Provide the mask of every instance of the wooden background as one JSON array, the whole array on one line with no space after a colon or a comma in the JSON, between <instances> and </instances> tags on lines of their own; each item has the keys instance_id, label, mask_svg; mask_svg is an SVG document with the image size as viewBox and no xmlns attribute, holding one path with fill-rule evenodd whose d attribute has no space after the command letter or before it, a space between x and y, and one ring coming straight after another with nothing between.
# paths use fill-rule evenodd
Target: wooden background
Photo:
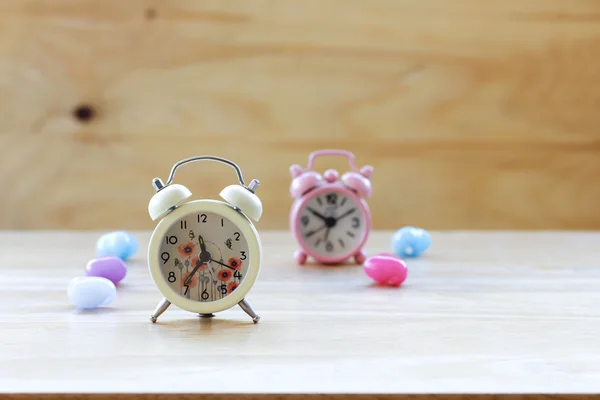
<instances>
[{"instance_id":1,"label":"wooden background","mask_svg":"<svg viewBox=\"0 0 600 400\"><path fill-rule=\"evenodd\" d=\"M359 163L375 166L372 206L377 230L413 224L432 229L600 229L600 1L596 0L418 0L239 0L235 1L79 0L3 0L0 4L0 182L2 186L0 229L150 229L153 225L147 214L147 202L153 193L150 182L154 176L166 177L174 161L196 154L222 155L240 163L247 178L260 178L265 214L258 228L285 228L290 207L288 166L292 163L305 164L308 152L320 148L339 147L355 151ZM190 166L176 177L200 197L215 197L223 186L234 182L233 171L219 165ZM318 163L319 168L344 165L340 160Z\"/></svg>"}]
</instances>

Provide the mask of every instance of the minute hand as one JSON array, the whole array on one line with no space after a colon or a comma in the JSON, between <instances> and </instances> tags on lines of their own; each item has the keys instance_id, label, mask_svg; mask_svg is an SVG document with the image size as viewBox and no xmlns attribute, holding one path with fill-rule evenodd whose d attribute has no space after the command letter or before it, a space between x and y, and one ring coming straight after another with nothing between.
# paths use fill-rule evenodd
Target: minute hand
<instances>
[{"instance_id":1,"label":"minute hand","mask_svg":"<svg viewBox=\"0 0 600 400\"><path fill-rule=\"evenodd\" d=\"M195 267L185 280L184 282L184 286L188 286L191 281L193 277L193 276L204 263L202 263L199 259Z\"/></svg>"},{"instance_id":2,"label":"minute hand","mask_svg":"<svg viewBox=\"0 0 600 400\"><path fill-rule=\"evenodd\" d=\"M336 217L336 221L338 221L343 218L355 212L356 210L356 208L355 208L348 210L348 211L341 215L337 218Z\"/></svg>"}]
</instances>

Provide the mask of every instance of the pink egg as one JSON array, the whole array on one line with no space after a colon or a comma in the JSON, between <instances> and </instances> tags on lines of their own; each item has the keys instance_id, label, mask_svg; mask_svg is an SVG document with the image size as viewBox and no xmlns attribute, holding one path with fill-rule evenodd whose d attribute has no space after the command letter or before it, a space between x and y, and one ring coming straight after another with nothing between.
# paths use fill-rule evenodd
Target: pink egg
<instances>
[{"instance_id":1,"label":"pink egg","mask_svg":"<svg viewBox=\"0 0 600 400\"><path fill-rule=\"evenodd\" d=\"M368 258L363 265L366 274L377 283L392 286L400 286L405 280L407 276L407 268L404 261L390 254L386 253L384 254L379 254Z\"/></svg>"}]
</instances>

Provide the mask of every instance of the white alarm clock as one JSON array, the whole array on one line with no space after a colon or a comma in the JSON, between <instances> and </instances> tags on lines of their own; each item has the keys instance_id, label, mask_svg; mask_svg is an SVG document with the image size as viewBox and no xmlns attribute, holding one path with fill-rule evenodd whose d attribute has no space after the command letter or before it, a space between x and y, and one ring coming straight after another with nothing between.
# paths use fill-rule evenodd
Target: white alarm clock
<instances>
[{"instance_id":1,"label":"white alarm clock","mask_svg":"<svg viewBox=\"0 0 600 400\"><path fill-rule=\"evenodd\" d=\"M148 265L151 276L164 298L150 317L153 323L171 304L204 317L212 317L215 313L238 305L257 323L260 318L245 298L255 282L259 273L262 255L262 248L259 236L251 220L258 221L262 213L262 204L255 193L260 184L258 180L253 180L246 187L240 168L233 162L223 158L212 156L198 156L181 160L174 165L165 185L158 177L153 179L152 184L157 192L150 201L148 211L153 221L162 218L154 230L150 239L148 251ZM240 184L227 186L219 194L226 202L206 199L185 202L191 195L190 190L184 186L172 183L177 169L184 164L202 160L210 160L227 164L235 169Z\"/></svg>"}]
</instances>

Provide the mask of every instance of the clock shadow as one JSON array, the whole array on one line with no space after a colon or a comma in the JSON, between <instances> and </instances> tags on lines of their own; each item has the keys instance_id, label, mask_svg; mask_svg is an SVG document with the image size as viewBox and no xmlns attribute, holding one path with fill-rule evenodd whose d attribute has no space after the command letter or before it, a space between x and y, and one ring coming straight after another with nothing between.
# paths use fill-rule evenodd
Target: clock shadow
<instances>
[{"instance_id":1,"label":"clock shadow","mask_svg":"<svg viewBox=\"0 0 600 400\"><path fill-rule=\"evenodd\" d=\"M396 291L401 290L402 287L409 286L403 284L399 286L397 286L382 284L374 282L372 282L368 284L367 283L366 287L371 288L377 290L392 291Z\"/></svg>"},{"instance_id":2,"label":"clock shadow","mask_svg":"<svg viewBox=\"0 0 600 400\"><path fill-rule=\"evenodd\" d=\"M346 268L361 268L362 265L349 261L339 264L324 264L316 262L311 260L299 267L304 268L323 270L348 269Z\"/></svg>"},{"instance_id":3,"label":"clock shadow","mask_svg":"<svg viewBox=\"0 0 600 400\"><path fill-rule=\"evenodd\" d=\"M210 318L206 318L198 316L194 317L193 316L185 318L164 320L164 322L157 321L154 325L157 326L178 332L187 332L210 333L217 333L221 331L229 331L234 328L242 328L251 327L256 325L250 320L246 321L242 320L214 317Z\"/></svg>"},{"instance_id":4,"label":"clock shadow","mask_svg":"<svg viewBox=\"0 0 600 400\"><path fill-rule=\"evenodd\" d=\"M114 308L106 306L99 306L99 307L91 309L79 309L65 308L65 310L68 310L73 312L74 314L79 315L88 315L109 314L118 311Z\"/></svg>"}]
</instances>

